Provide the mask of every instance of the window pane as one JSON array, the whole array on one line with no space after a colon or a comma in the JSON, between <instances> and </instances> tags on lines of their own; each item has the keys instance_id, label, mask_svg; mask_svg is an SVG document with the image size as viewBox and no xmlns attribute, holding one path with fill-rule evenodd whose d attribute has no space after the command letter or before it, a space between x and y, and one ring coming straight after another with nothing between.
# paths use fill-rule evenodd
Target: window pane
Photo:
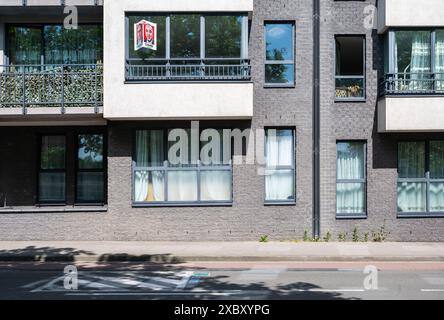
<instances>
[{"instance_id":1,"label":"window pane","mask_svg":"<svg viewBox=\"0 0 444 320\"><path fill-rule=\"evenodd\" d=\"M168 201L197 201L197 171L169 171L168 174Z\"/></svg>"},{"instance_id":2,"label":"window pane","mask_svg":"<svg viewBox=\"0 0 444 320\"><path fill-rule=\"evenodd\" d=\"M425 142L401 142L398 146L398 172L399 178L425 178Z\"/></svg>"},{"instance_id":3,"label":"window pane","mask_svg":"<svg viewBox=\"0 0 444 320\"><path fill-rule=\"evenodd\" d=\"M340 76L357 75L364 75L364 37L341 36L336 38L336 75Z\"/></svg>"},{"instance_id":4,"label":"window pane","mask_svg":"<svg viewBox=\"0 0 444 320\"><path fill-rule=\"evenodd\" d=\"M341 142L337 144L337 179L343 180L344 179L365 179L365 152L364 148L365 144L362 142Z\"/></svg>"},{"instance_id":5,"label":"window pane","mask_svg":"<svg viewBox=\"0 0 444 320\"><path fill-rule=\"evenodd\" d=\"M129 49L129 58L138 58L142 59L157 58L165 58L166 56L165 44L166 38L166 16L141 15L139 16L128 16L128 22L129 31L128 29L129 39L128 47ZM145 20L157 24L157 50L152 50L147 48L143 48L139 50L135 51L134 46L134 25L142 20Z\"/></svg>"},{"instance_id":6,"label":"window pane","mask_svg":"<svg viewBox=\"0 0 444 320\"><path fill-rule=\"evenodd\" d=\"M337 183L337 213L344 214L360 214L365 213L365 183Z\"/></svg>"},{"instance_id":7,"label":"window pane","mask_svg":"<svg viewBox=\"0 0 444 320\"><path fill-rule=\"evenodd\" d=\"M231 151L227 146L227 150L224 150L223 133L223 129L204 129L201 134L201 145L200 156L201 164L205 166L208 165L227 165L231 157ZM223 152L226 151L226 154Z\"/></svg>"},{"instance_id":8,"label":"window pane","mask_svg":"<svg viewBox=\"0 0 444 320\"><path fill-rule=\"evenodd\" d=\"M265 64L265 82L269 84L294 84L294 64Z\"/></svg>"},{"instance_id":9,"label":"window pane","mask_svg":"<svg viewBox=\"0 0 444 320\"><path fill-rule=\"evenodd\" d=\"M231 201L231 171L201 171L201 201Z\"/></svg>"},{"instance_id":10,"label":"window pane","mask_svg":"<svg viewBox=\"0 0 444 320\"><path fill-rule=\"evenodd\" d=\"M285 24L271 23L265 25L266 39L266 60L280 60L278 61L287 60L293 60L293 24L287 23Z\"/></svg>"},{"instance_id":11,"label":"window pane","mask_svg":"<svg viewBox=\"0 0 444 320\"><path fill-rule=\"evenodd\" d=\"M103 134L89 134L87 135L79 135L78 138L79 148L78 153L79 169L99 169L103 168Z\"/></svg>"},{"instance_id":12,"label":"window pane","mask_svg":"<svg viewBox=\"0 0 444 320\"><path fill-rule=\"evenodd\" d=\"M294 162L294 151L293 134L293 130L289 129L267 129L266 134L266 157L267 167L286 166L293 166Z\"/></svg>"},{"instance_id":13,"label":"window pane","mask_svg":"<svg viewBox=\"0 0 444 320\"><path fill-rule=\"evenodd\" d=\"M191 143L191 130L178 128L179 129L173 129L168 131L168 151L167 149L169 165L172 166L185 166L196 165L196 163L192 163L192 157L191 150L192 152Z\"/></svg>"},{"instance_id":14,"label":"window pane","mask_svg":"<svg viewBox=\"0 0 444 320\"><path fill-rule=\"evenodd\" d=\"M44 172L39 174L39 202L59 202L61 203L65 201L65 173L54 173Z\"/></svg>"},{"instance_id":15,"label":"window pane","mask_svg":"<svg viewBox=\"0 0 444 320\"><path fill-rule=\"evenodd\" d=\"M426 183L416 183L404 182L402 183L398 183L398 212L426 212Z\"/></svg>"},{"instance_id":16,"label":"window pane","mask_svg":"<svg viewBox=\"0 0 444 320\"><path fill-rule=\"evenodd\" d=\"M294 194L294 170L266 170L265 183L265 193L266 191L265 200L268 201L295 201Z\"/></svg>"},{"instance_id":17,"label":"window pane","mask_svg":"<svg viewBox=\"0 0 444 320\"><path fill-rule=\"evenodd\" d=\"M395 73L398 73L398 77L401 81L397 81L398 90L428 90L432 88L431 74L424 74L431 72L431 31L417 31L395 31Z\"/></svg>"},{"instance_id":18,"label":"window pane","mask_svg":"<svg viewBox=\"0 0 444 320\"><path fill-rule=\"evenodd\" d=\"M436 76L435 76L437 80L436 85L436 90L444 91L444 30L440 29L442 30L436 30L435 56L435 72L437 72Z\"/></svg>"},{"instance_id":19,"label":"window pane","mask_svg":"<svg viewBox=\"0 0 444 320\"><path fill-rule=\"evenodd\" d=\"M171 36L171 58L200 58L200 15L173 15L171 18L171 24L170 28Z\"/></svg>"},{"instance_id":20,"label":"window pane","mask_svg":"<svg viewBox=\"0 0 444 320\"><path fill-rule=\"evenodd\" d=\"M165 181L164 172L160 171L136 171L134 179L135 179L135 202L152 202L165 201L164 187Z\"/></svg>"},{"instance_id":21,"label":"window pane","mask_svg":"<svg viewBox=\"0 0 444 320\"><path fill-rule=\"evenodd\" d=\"M239 58L241 54L241 44L242 16L205 16L205 28L206 32L205 37L206 41L205 46L207 58Z\"/></svg>"},{"instance_id":22,"label":"window pane","mask_svg":"<svg viewBox=\"0 0 444 320\"><path fill-rule=\"evenodd\" d=\"M145 167L162 166L165 159L164 146L164 130L140 130L136 132L136 167Z\"/></svg>"},{"instance_id":23,"label":"window pane","mask_svg":"<svg viewBox=\"0 0 444 320\"><path fill-rule=\"evenodd\" d=\"M41 28L37 27L8 27L8 40L9 54L10 64L18 65L23 64L41 64L42 44L42 35Z\"/></svg>"},{"instance_id":24,"label":"window pane","mask_svg":"<svg viewBox=\"0 0 444 320\"><path fill-rule=\"evenodd\" d=\"M66 29L61 25L49 25L44 27L45 53L45 64L95 64L102 61L102 26L94 25L79 25L77 29Z\"/></svg>"},{"instance_id":25,"label":"window pane","mask_svg":"<svg viewBox=\"0 0 444 320\"><path fill-rule=\"evenodd\" d=\"M364 78L336 78L335 82L336 86L335 94L336 98L360 98L364 97Z\"/></svg>"},{"instance_id":26,"label":"window pane","mask_svg":"<svg viewBox=\"0 0 444 320\"><path fill-rule=\"evenodd\" d=\"M65 136L42 136L41 155L41 169L65 169Z\"/></svg>"},{"instance_id":27,"label":"window pane","mask_svg":"<svg viewBox=\"0 0 444 320\"><path fill-rule=\"evenodd\" d=\"M104 176L102 172L80 172L77 176L77 200L80 201L103 202L104 198Z\"/></svg>"},{"instance_id":28,"label":"window pane","mask_svg":"<svg viewBox=\"0 0 444 320\"><path fill-rule=\"evenodd\" d=\"M430 183L430 211L433 212L444 212L444 183Z\"/></svg>"},{"instance_id":29,"label":"window pane","mask_svg":"<svg viewBox=\"0 0 444 320\"><path fill-rule=\"evenodd\" d=\"M430 178L433 179L444 179L444 141L430 141Z\"/></svg>"}]
</instances>

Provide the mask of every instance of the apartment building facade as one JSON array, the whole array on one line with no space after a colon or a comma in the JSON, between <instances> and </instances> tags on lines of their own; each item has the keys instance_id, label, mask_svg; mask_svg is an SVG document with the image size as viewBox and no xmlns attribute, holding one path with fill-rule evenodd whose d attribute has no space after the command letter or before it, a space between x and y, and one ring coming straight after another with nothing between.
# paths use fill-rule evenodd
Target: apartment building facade
<instances>
[{"instance_id":1,"label":"apartment building facade","mask_svg":"<svg viewBox=\"0 0 444 320\"><path fill-rule=\"evenodd\" d=\"M195 0L189 1L113 0L0 0L0 240L257 240L264 234L275 240L301 240L304 235L348 239L356 227L361 238L380 232L395 241L440 241L444 240L444 102L444 2L437 0L386 0L344 1L328 0ZM65 28L73 16L78 17L78 28ZM217 152L210 150L209 146L220 146Z\"/></svg>"}]
</instances>

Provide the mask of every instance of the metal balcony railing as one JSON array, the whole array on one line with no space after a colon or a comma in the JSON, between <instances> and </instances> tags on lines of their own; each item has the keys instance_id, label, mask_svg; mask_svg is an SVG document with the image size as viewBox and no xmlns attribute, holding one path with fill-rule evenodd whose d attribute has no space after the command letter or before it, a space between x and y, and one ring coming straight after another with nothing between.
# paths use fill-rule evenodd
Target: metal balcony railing
<instances>
[{"instance_id":1,"label":"metal balcony railing","mask_svg":"<svg viewBox=\"0 0 444 320\"><path fill-rule=\"evenodd\" d=\"M94 64L83 65L77 64L64 64L60 65L6 65L0 66L0 112L2 108L22 108L24 115L29 108L49 107L60 108L60 113L65 113L67 107L94 107L96 114L103 103L103 66Z\"/></svg>"},{"instance_id":2,"label":"metal balcony railing","mask_svg":"<svg viewBox=\"0 0 444 320\"><path fill-rule=\"evenodd\" d=\"M222 60L223 64L216 64L216 62L211 60L191 60L163 60L162 64L157 61L152 61L153 64L148 64L147 61L139 60L128 60L126 64L126 81L133 81L184 81L194 80L197 81L246 81L251 79L251 67L248 60L236 60L230 59ZM184 63L180 65L179 61Z\"/></svg>"},{"instance_id":3,"label":"metal balcony railing","mask_svg":"<svg viewBox=\"0 0 444 320\"><path fill-rule=\"evenodd\" d=\"M444 73L397 73L395 74L386 74L383 80L381 81L379 91L381 95L430 95L444 94Z\"/></svg>"}]
</instances>

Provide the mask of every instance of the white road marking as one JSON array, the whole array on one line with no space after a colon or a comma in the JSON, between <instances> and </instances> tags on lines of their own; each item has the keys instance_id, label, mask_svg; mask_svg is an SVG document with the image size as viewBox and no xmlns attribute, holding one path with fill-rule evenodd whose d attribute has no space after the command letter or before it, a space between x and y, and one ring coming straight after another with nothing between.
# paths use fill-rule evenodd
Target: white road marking
<instances>
[{"instance_id":1,"label":"white road marking","mask_svg":"<svg viewBox=\"0 0 444 320\"><path fill-rule=\"evenodd\" d=\"M421 289L421 292L444 292L444 289Z\"/></svg>"}]
</instances>

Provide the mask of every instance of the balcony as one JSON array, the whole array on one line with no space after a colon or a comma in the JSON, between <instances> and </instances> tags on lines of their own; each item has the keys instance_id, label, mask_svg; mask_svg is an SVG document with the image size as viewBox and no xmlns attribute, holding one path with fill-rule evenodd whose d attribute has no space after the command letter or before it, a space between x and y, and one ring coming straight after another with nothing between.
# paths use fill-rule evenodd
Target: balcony
<instances>
[{"instance_id":1,"label":"balcony","mask_svg":"<svg viewBox=\"0 0 444 320\"><path fill-rule=\"evenodd\" d=\"M223 61L213 59L201 60L186 60L180 59L174 60L172 59L163 64L153 63L155 64L145 64L137 60L127 61L126 68L126 80L129 81L247 81L251 79L251 67L248 60L231 59L227 59Z\"/></svg>"},{"instance_id":2,"label":"balcony","mask_svg":"<svg viewBox=\"0 0 444 320\"><path fill-rule=\"evenodd\" d=\"M382 133L391 132L444 132L444 73L397 73L386 75L380 86L380 97L378 101L378 132Z\"/></svg>"},{"instance_id":3,"label":"balcony","mask_svg":"<svg viewBox=\"0 0 444 320\"><path fill-rule=\"evenodd\" d=\"M61 64L59 65L12 65L0 66L0 102L0 115L9 115L13 116L22 115L87 114L100 114L103 106L103 65L91 64Z\"/></svg>"},{"instance_id":4,"label":"balcony","mask_svg":"<svg viewBox=\"0 0 444 320\"><path fill-rule=\"evenodd\" d=\"M386 74L380 86L380 94L385 95L429 95L444 94L444 73L397 73L393 74Z\"/></svg>"}]
</instances>

